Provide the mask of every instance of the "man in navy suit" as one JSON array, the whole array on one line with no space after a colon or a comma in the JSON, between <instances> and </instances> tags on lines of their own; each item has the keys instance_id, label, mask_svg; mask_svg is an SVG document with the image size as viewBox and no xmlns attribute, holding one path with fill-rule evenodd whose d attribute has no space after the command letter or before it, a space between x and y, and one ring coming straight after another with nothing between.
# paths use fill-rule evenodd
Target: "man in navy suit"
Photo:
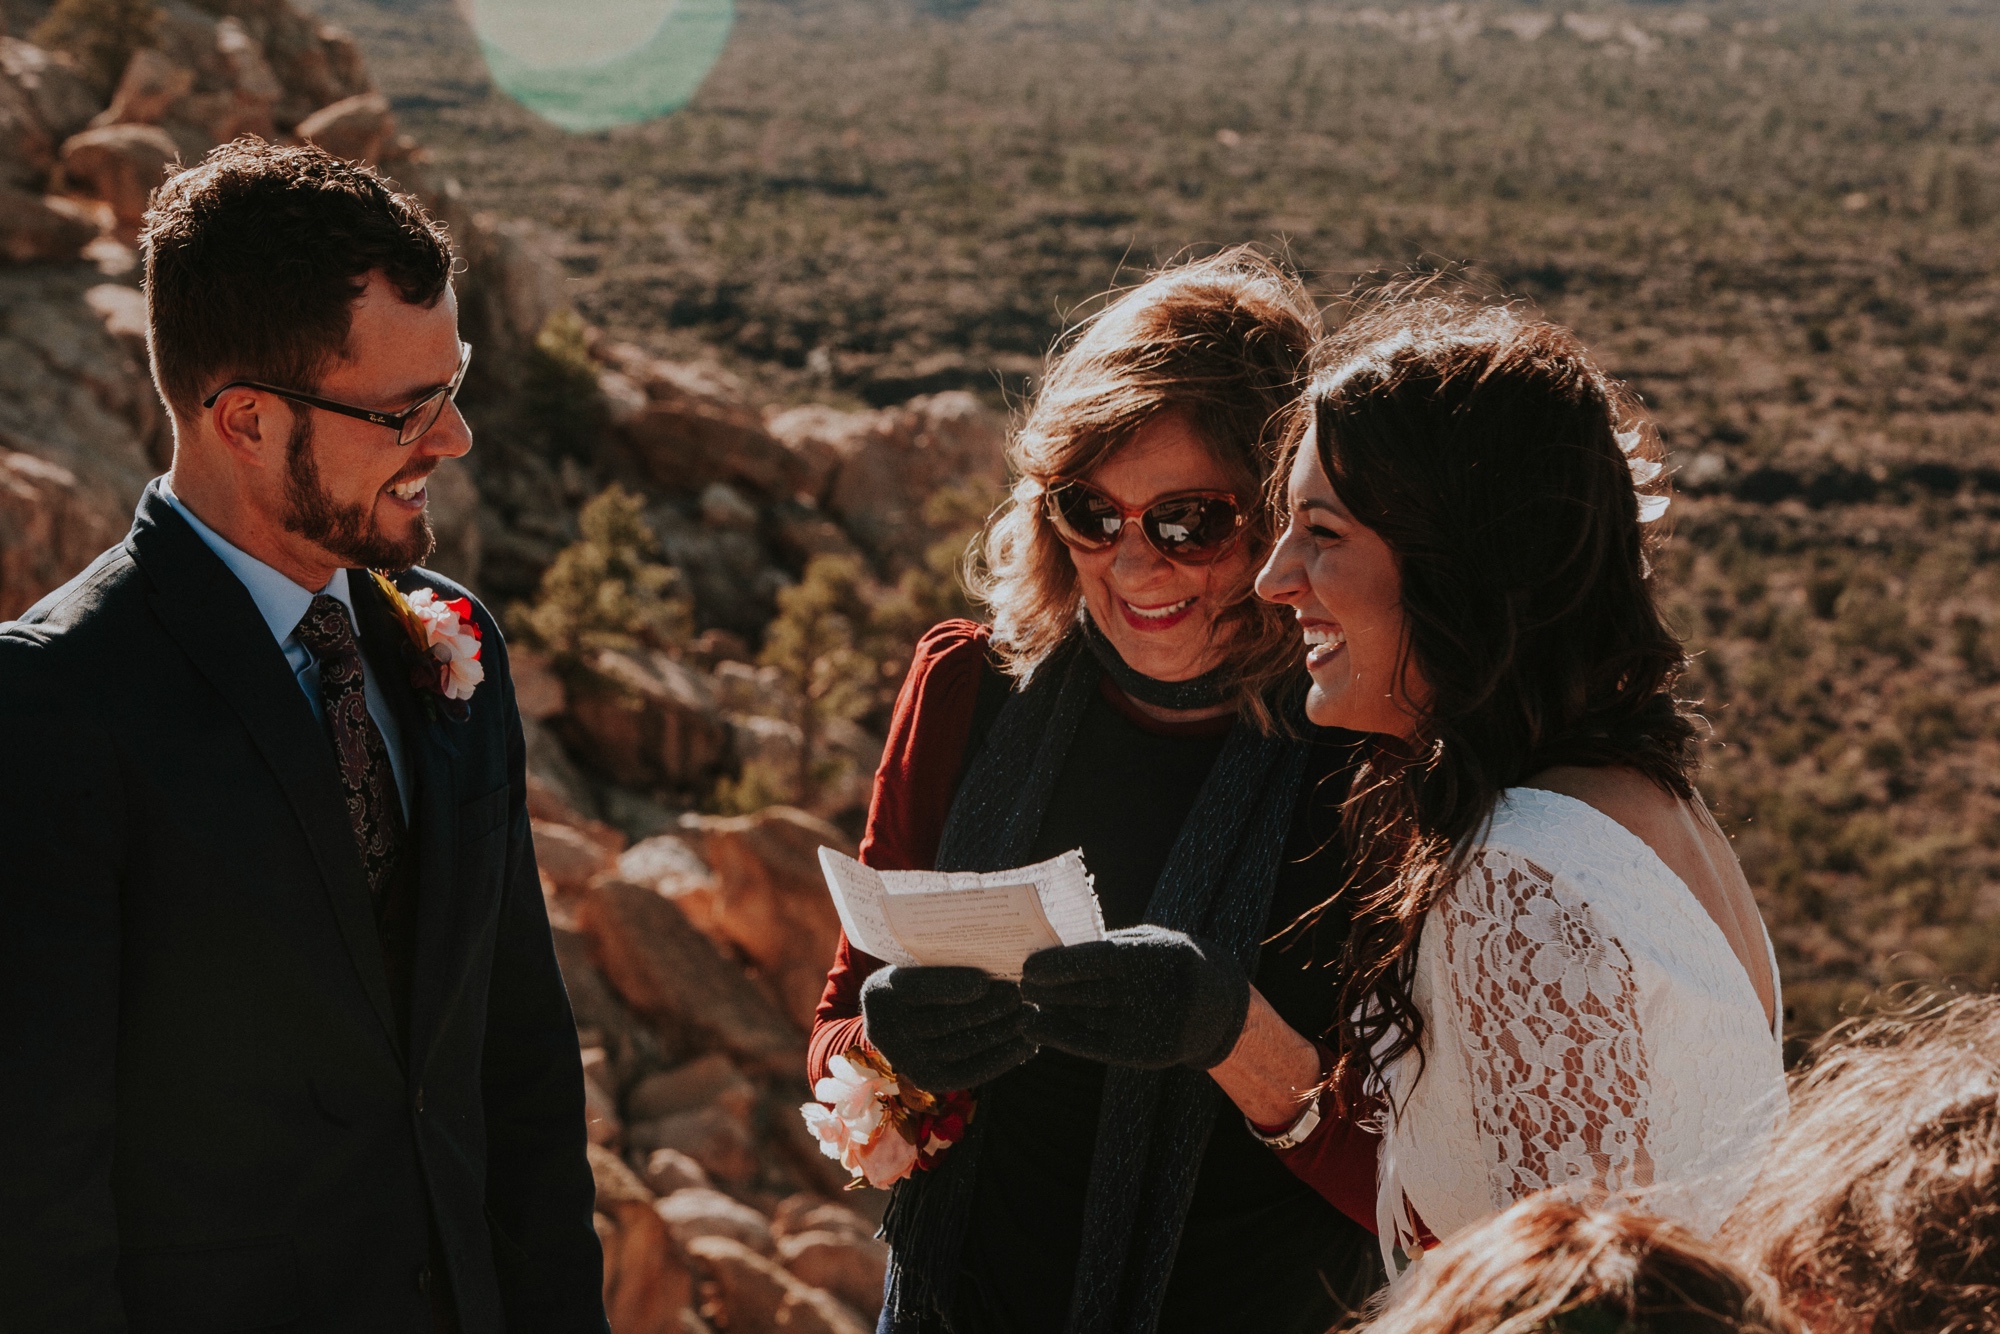
<instances>
[{"instance_id":1,"label":"man in navy suit","mask_svg":"<svg viewBox=\"0 0 2000 1334\"><path fill-rule=\"evenodd\" d=\"M175 422L173 470L148 486L127 539L0 633L0 1322L6 1331L322 1331L604 1334L579 1053L538 884L525 804L524 746L502 639L490 615L459 587L416 566L432 549L423 479L473 443L452 399L465 372L445 231L368 171L318 152L244 141L224 147L159 190L143 242L154 376Z\"/></svg>"}]
</instances>

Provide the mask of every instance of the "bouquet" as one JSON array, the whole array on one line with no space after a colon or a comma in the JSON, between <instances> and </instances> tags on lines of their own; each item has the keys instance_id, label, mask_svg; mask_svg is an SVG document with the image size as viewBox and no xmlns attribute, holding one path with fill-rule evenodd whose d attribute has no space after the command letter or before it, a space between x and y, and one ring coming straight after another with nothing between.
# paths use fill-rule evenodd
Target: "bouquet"
<instances>
[{"instance_id":1,"label":"bouquet","mask_svg":"<svg viewBox=\"0 0 2000 1334\"><path fill-rule=\"evenodd\" d=\"M969 1092L955 1091L937 1097L897 1077L881 1054L857 1044L829 1062L830 1074L815 1084L816 1102L803 1104L800 1112L827 1157L837 1159L851 1174L850 1190L865 1184L884 1189L917 1170L929 1170L943 1151L962 1137L974 1114L974 1101Z\"/></svg>"}]
</instances>

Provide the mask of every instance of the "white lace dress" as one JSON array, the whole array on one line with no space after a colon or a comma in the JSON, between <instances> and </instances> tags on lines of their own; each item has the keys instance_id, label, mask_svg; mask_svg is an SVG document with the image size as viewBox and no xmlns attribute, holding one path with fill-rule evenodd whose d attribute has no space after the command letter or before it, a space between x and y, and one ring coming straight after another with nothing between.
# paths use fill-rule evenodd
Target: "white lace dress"
<instances>
[{"instance_id":1,"label":"white lace dress","mask_svg":"<svg viewBox=\"0 0 2000 1334\"><path fill-rule=\"evenodd\" d=\"M1385 1116L1377 1205L1385 1261L1394 1275L1420 1253L1416 1218L1441 1240L1538 1190L1561 1185L1584 1199L1619 1197L1710 1235L1742 1195L1786 1110L1780 1038L1737 955L1690 890L1639 837L1583 801L1537 788L1505 792L1467 873L1431 908L1422 928L1412 999L1424 1019L1423 1060L1408 1052L1384 1072Z\"/></svg>"}]
</instances>

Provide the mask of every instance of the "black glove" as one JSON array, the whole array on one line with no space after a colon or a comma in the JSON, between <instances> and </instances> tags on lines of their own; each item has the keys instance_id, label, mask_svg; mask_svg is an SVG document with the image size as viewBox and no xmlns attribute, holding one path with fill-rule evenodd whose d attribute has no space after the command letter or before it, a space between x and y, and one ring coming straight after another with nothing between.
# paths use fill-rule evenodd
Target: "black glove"
<instances>
[{"instance_id":1,"label":"black glove","mask_svg":"<svg viewBox=\"0 0 2000 1334\"><path fill-rule=\"evenodd\" d=\"M969 967L895 966L876 971L863 984L860 997L867 1041L887 1058L895 1072L931 1094L968 1089L995 1079L1033 1056L1036 1046L1021 1034L1029 1015L1018 986Z\"/></svg>"},{"instance_id":2,"label":"black glove","mask_svg":"<svg viewBox=\"0 0 2000 1334\"><path fill-rule=\"evenodd\" d=\"M1034 1009L1025 1034L1034 1041L1104 1064L1148 1069L1182 1065L1206 1070L1222 1062L1232 1052L1247 1019L1251 984L1242 969L1213 944L1160 926L1147 925L1110 932L1106 940L1040 950L1027 958L1020 992Z\"/></svg>"}]
</instances>

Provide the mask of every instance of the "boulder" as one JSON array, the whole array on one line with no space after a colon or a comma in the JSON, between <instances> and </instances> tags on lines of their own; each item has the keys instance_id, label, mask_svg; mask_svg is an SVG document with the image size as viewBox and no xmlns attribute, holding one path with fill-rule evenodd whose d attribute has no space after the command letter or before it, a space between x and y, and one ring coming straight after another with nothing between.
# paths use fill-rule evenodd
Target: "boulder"
<instances>
[{"instance_id":1,"label":"boulder","mask_svg":"<svg viewBox=\"0 0 2000 1334\"><path fill-rule=\"evenodd\" d=\"M705 1289L732 1334L773 1334L781 1330L791 1334L869 1334L870 1328L858 1315L825 1291L810 1286L758 1252L728 1237L713 1236L696 1238L687 1248L690 1260L706 1281Z\"/></svg>"},{"instance_id":2,"label":"boulder","mask_svg":"<svg viewBox=\"0 0 2000 1334\"><path fill-rule=\"evenodd\" d=\"M523 717L539 722L561 714L566 708L566 695L561 679L553 672L548 654L524 644L509 644L509 663L517 705Z\"/></svg>"},{"instance_id":3,"label":"boulder","mask_svg":"<svg viewBox=\"0 0 2000 1334\"><path fill-rule=\"evenodd\" d=\"M371 92L347 98L320 109L297 125L295 132L300 139L318 146L334 156L372 166L382 160L385 147L395 143L395 128L388 101L382 94Z\"/></svg>"},{"instance_id":4,"label":"boulder","mask_svg":"<svg viewBox=\"0 0 2000 1334\"><path fill-rule=\"evenodd\" d=\"M145 297L138 288L119 282L102 282L83 293L85 304L97 315L104 329L125 353L134 385L149 373L148 320ZM158 395L140 388L131 395L128 415L144 441L149 459L162 472L171 465L173 440L170 420ZM50 204L68 210L91 210L82 221L97 231L110 231L115 225L108 204L51 198Z\"/></svg>"},{"instance_id":5,"label":"boulder","mask_svg":"<svg viewBox=\"0 0 2000 1334\"><path fill-rule=\"evenodd\" d=\"M598 1081L585 1078L585 1119L588 1144L615 1149L623 1139L624 1131L615 1099ZM603 1050L598 1048L599 1056L603 1059Z\"/></svg>"},{"instance_id":6,"label":"boulder","mask_svg":"<svg viewBox=\"0 0 2000 1334\"><path fill-rule=\"evenodd\" d=\"M583 1044L602 1046L610 1063L617 1069L631 1069L647 1043L640 1037L636 1020L627 1012L597 968L589 961L589 942L575 930L558 925L551 928L555 952L568 996L574 1021L580 1033L591 1034L595 1042Z\"/></svg>"},{"instance_id":7,"label":"boulder","mask_svg":"<svg viewBox=\"0 0 2000 1334\"><path fill-rule=\"evenodd\" d=\"M827 555L860 557L862 553L845 531L825 513L803 501L794 499L781 502L770 509L766 519L766 530L773 546L788 560L801 568L815 556Z\"/></svg>"},{"instance_id":8,"label":"boulder","mask_svg":"<svg viewBox=\"0 0 2000 1334\"><path fill-rule=\"evenodd\" d=\"M443 459L426 481L427 510L437 545L424 565L468 585L477 583L483 554L483 541L479 515L481 496L463 459ZM520 683L516 672L517 694ZM515 659L510 651L510 665Z\"/></svg>"},{"instance_id":9,"label":"boulder","mask_svg":"<svg viewBox=\"0 0 2000 1334\"><path fill-rule=\"evenodd\" d=\"M739 817L685 816L679 832L714 873L712 888L684 889L678 898L691 922L756 964L787 1014L802 1031L810 1029L841 928L818 863L818 850L823 844L851 854L854 846L837 828L802 811L781 805Z\"/></svg>"},{"instance_id":10,"label":"boulder","mask_svg":"<svg viewBox=\"0 0 2000 1334\"><path fill-rule=\"evenodd\" d=\"M459 286L461 335L480 350L483 366L514 365L529 352L549 319L566 305L565 278L546 237L530 222L467 212L455 183L447 182L433 209L449 224L455 245L467 268Z\"/></svg>"},{"instance_id":11,"label":"boulder","mask_svg":"<svg viewBox=\"0 0 2000 1334\"><path fill-rule=\"evenodd\" d=\"M194 90L198 76L194 69L177 62L163 50L143 47L132 54L120 79L109 106L93 120L96 125L145 124L157 125Z\"/></svg>"},{"instance_id":12,"label":"boulder","mask_svg":"<svg viewBox=\"0 0 2000 1334\"><path fill-rule=\"evenodd\" d=\"M826 1157L821 1144L794 1109L813 1096L802 1077L798 1079L793 1094L781 1097L773 1095L773 1104L781 1108L770 1118L767 1128L766 1148L779 1155L801 1183L826 1196L838 1195L853 1202L859 1207L886 1208L887 1193L878 1191L850 1191L852 1176L837 1160Z\"/></svg>"},{"instance_id":13,"label":"boulder","mask_svg":"<svg viewBox=\"0 0 2000 1334\"><path fill-rule=\"evenodd\" d=\"M261 26L253 24L267 58L284 91L273 114L281 127L293 127L319 108L374 89L360 50L352 36L337 26L322 23L309 14L284 5L282 15L274 14Z\"/></svg>"},{"instance_id":14,"label":"boulder","mask_svg":"<svg viewBox=\"0 0 2000 1334\"><path fill-rule=\"evenodd\" d=\"M215 46L225 85L206 118L208 129L218 143L227 142L247 133L268 138L276 135L275 107L285 92L259 43L237 17L222 17L216 25Z\"/></svg>"},{"instance_id":15,"label":"boulder","mask_svg":"<svg viewBox=\"0 0 2000 1334\"><path fill-rule=\"evenodd\" d=\"M615 784L639 788L699 789L712 779L726 753L728 731L705 677L662 653L608 650L598 653L571 682L569 712L560 720L562 733L577 756Z\"/></svg>"},{"instance_id":16,"label":"boulder","mask_svg":"<svg viewBox=\"0 0 2000 1334\"><path fill-rule=\"evenodd\" d=\"M696 1161L712 1178L736 1185L748 1183L756 1174L758 1167L754 1141L743 1119L722 1108L710 1107L630 1124L624 1135L633 1148L644 1153L663 1148L676 1149Z\"/></svg>"},{"instance_id":17,"label":"boulder","mask_svg":"<svg viewBox=\"0 0 2000 1334\"><path fill-rule=\"evenodd\" d=\"M51 156L55 145L86 128L99 109L98 97L67 53L52 52L20 38L0 36L0 82L10 83L25 95L42 129L48 134Z\"/></svg>"},{"instance_id":18,"label":"boulder","mask_svg":"<svg viewBox=\"0 0 2000 1334\"><path fill-rule=\"evenodd\" d=\"M120 536L118 529L81 491L76 476L67 469L33 455L4 447L5 436L0 434L0 622L19 615L48 592L62 584Z\"/></svg>"},{"instance_id":19,"label":"boulder","mask_svg":"<svg viewBox=\"0 0 2000 1334\"><path fill-rule=\"evenodd\" d=\"M815 1287L822 1288L871 1319L880 1316L889 1247L875 1238L831 1231L807 1231L786 1236L776 1243L776 1259L795 1276Z\"/></svg>"},{"instance_id":20,"label":"boulder","mask_svg":"<svg viewBox=\"0 0 2000 1334\"><path fill-rule=\"evenodd\" d=\"M156 45L135 53L122 74L109 107L94 119L94 125L153 124L169 134L188 161L198 160L211 146L247 134L272 140L299 118L296 114L281 114L280 107L295 99L269 55L273 39L286 34L310 33L310 24L288 4L200 6L181 0L165 0L159 5ZM330 88L321 90L314 107L342 95ZM227 8L235 14L213 12Z\"/></svg>"},{"instance_id":21,"label":"boulder","mask_svg":"<svg viewBox=\"0 0 2000 1334\"><path fill-rule=\"evenodd\" d=\"M55 142L26 91L10 79L0 78L0 184L26 190L38 190L54 163Z\"/></svg>"},{"instance_id":22,"label":"boulder","mask_svg":"<svg viewBox=\"0 0 2000 1334\"><path fill-rule=\"evenodd\" d=\"M684 1248L697 1238L711 1236L728 1237L763 1254L770 1254L774 1247L769 1220L756 1210L716 1190L699 1187L679 1189L656 1202L654 1208L677 1243Z\"/></svg>"},{"instance_id":23,"label":"boulder","mask_svg":"<svg viewBox=\"0 0 2000 1334\"><path fill-rule=\"evenodd\" d=\"M613 1334L652 1334L677 1328L677 1312L689 1306L693 1295L692 1278L666 1228L654 1210L651 1193L613 1153L592 1144L588 1152L596 1186L597 1227L604 1254L604 1301Z\"/></svg>"},{"instance_id":24,"label":"boulder","mask_svg":"<svg viewBox=\"0 0 2000 1334\"><path fill-rule=\"evenodd\" d=\"M756 666L740 659L717 661L712 670L718 696L726 709L733 713L776 717L781 715L790 707L779 668L770 665Z\"/></svg>"},{"instance_id":25,"label":"boulder","mask_svg":"<svg viewBox=\"0 0 2000 1334\"><path fill-rule=\"evenodd\" d=\"M100 232L94 220L71 201L0 184L0 261L12 263L60 263L76 260Z\"/></svg>"},{"instance_id":26,"label":"boulder","mask_svg":"<svg viewBox=\"0 0 2000 1334\"><path fill-rule=\"evenodd\" d=\"M180 149L165 131L154 125L118 124L89 129L66 140L60 152L62 177L67 190L107 202L112 207L119 239L128 243L135 241L153 190L164 181L167 167L180 157Z\"/></svg>"},{"instance_id":27,"label":"boulder","mask_svg":"<svg viewBox=\"0 0 2000 1334\"><path fill-rule=\"evenodd\" d=\"M564 825L531 820L536 860L541 874L560 897L567 897L580 893L590 879L614 866L614 857L604 845L583 832Z\"/></svg>"},{"instance_id":28,"label":"boulder","mask_svg":"<svg viewBox=\"0 0 2000 1334\"><path fill-rule=\"evenodd\" d=\"M528 803L531 817L580 829L615 852L622 851L626 844L625 835L594 818L601 813L595 793L550 727L526 714L522 718L528 774Z\"/></svg>"},{"instance_id":29,"label":"boulder","mask_svg":"<svg viewBox=\"0 0 2000 1334\"><path fill-rule=\"evenodd\" d=\"M722 1053L711 1053L672 1069L648 1074L631 1089L626 1100L626 1111L633 1121L654 1119L714 1106L746 1124L757 1098L757 1089Z\"/></svg>"},{"instance_id":30,"label":"boulder","mask_svg":"<svg viewBox=\"0 0 2000 1334\"><path fill-rule=\"evenodd\" d=\"M772 1227L774 1235L780 1238L810 1232L828 1232L852 1237L873 1238L876 1229L874 1224L844 1205L810 1193L801 1193L786 1198L773 1210Z\"/></svg>"},{"instance_id":31,"label":"boulder","mask_svg":"<svg viewBox=\"0 0 2000 1334\"><path fill-rule=\"evenodd\" d=\"M818 490L809 493L863 548L892 568L918 560L939 535L924 518L925 502L944 485L983 481L997 488L1005 478L1005 421L968 392L952 391L913 399L903 406L870 412L844 413L821 407L794 409L772 417L767 427L793 456L825 463Z\"/></svg>"},{"instance_id":32,"label":"boulder","mask_svg":"<svg viewBox=\"0 0 2000 1334\"><path fill-rule=\"evenodd\" d=\"M723 956L669 897L608 875L587 885L574 913L579 930L589 941L592 960L631 1009L657 1023L663 1022L730 1053L751 1069L793 1076L805 1061L804 1036L733 962Z\"/></svg>"},{"instance_id":33,"label":"boulder","mask_svg":"<svg viewBox=\"0 0 2000 1334\"><path fill-rule=\"evenodd\" d=\"M625 405L616 429L642 471L659 487L695 494L716 483L739 483L767 497L788 496L809 481L790 452L765 430L762 414L743 403L735 386L704 368L651 359L631 349L613 349L620 373L645 394L644 406Z\"/></svg>"},{"instance_id":34,"label":"boulder","mask_svg":"<svg viewBox=\"0 0 2000 1334\"><path fill-rule=\"evenodd\" d=\"M650 1189L660 1196L668 1196L679 1190L693 1188L709 1188L711 1183L705 1169L691 1157L677 1149L659 1148L645 1155L640 1175Z\"/></svg>"},{"instance_id":35,"label":"boulder","mask_svg":"<svg viewBox=\"0 0 2000 1334\"><path fill-rule=\"evenodd\" d=\"M615 1101L617 1094L618 1081L607 1051L600 1045L582 1046L580 1053L582 1072L587 1083L596 1085L600 1090Z\"/></svg>"},{"instance_id":36,"label":"boulder","mask_svg":"<svg viewBox=\"0 0 2000 1334\"><path fill-rule=\"evenodd\" d=\"M669 502L652 505L645 514L659 539L664 561L681 572L684 590L691 596L698 621L749 638L759 637L775 610L777 593L794 582L792 576L776 566L759 534L739 527L718 527L704 522L683 503Z\"/></svg>"},{"instance_id":37,"label":"boulder","mask_svg":"<svg viewBox=\"0 0 2000 1334\"><path fill-rule=\"evenodd\" d=\"M73 503L59 506L58 516L91 517L87 536L71 522L60 546L30 554L29 563L42 569L53 588L129 529L133 509L147 480L157 473L141 424L158 420L158 400L150 378L106 329L85 295L103 279L86 264L0 266L0 432L0 448L31 454L74 478ZM46 474L52 485L59 474Z\"/></svg>"},{"instance_id":38,"label":"boulder","mask_svg":"<svg viewBox=\"0 0 2000 1334\"><path fill-rule=\"evenodd\" d=\"M688 841L676 834L658 834L637 843L618 856L617 869L620 877L632 883L644 885L670 898L678 900L691 893L712 894L713 873ZM683 902L683 911L704 912L707 905Z\"/></svg>"},{"instance_id":39,"label":"boulder","mask_svg":"<svg viewBox=\"0 0 2000 1334\"><path fill-rule=\"evenodd\" d=\"M867 807L884 742L850 720L834 719L827 724L821 738L822 757L838 764L837 773L821 780L811 802L811 814L824 818ZM735 713L728 716L733 754L739 766L746 768L754 764L768 772L789 776L796 772L803 736L799 726L787 718L760 713Z\"/></svg>"}]
</instances>

